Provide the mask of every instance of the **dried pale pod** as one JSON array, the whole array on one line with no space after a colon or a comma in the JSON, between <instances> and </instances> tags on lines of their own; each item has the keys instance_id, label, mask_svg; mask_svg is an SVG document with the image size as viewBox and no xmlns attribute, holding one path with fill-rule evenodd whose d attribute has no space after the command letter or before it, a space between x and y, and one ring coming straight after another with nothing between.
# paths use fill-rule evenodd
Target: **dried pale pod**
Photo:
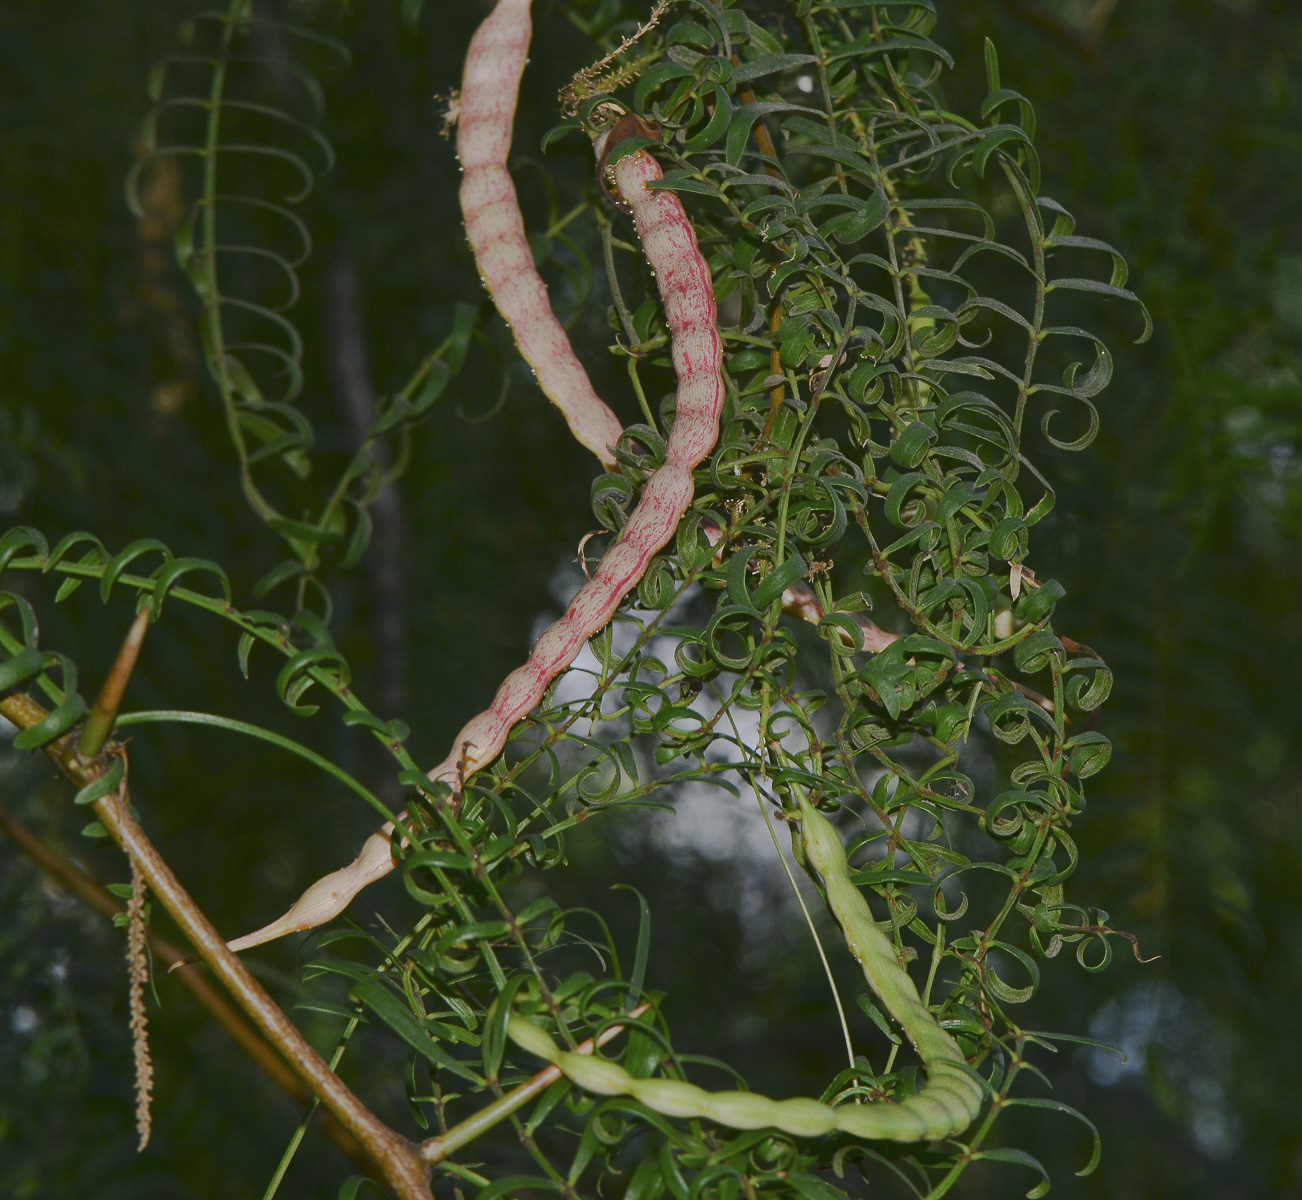
<instances>
[{"instance_id":1,"label":"dried pale pod","mask_svg":"<svg viewBox=\"0 0 1302 1200\"><path fill-rule=\"evenodd\" d=\"M670 541L693 498L693 472L715 445L725 391L721 374L722 354L711 275L682 204L672 192L648 190L663 175L653 156L641 149L620 159L611 170L620 198L632 214L645 254L656 276L673 341L672 356L678 380L676 417L662 466L651 475L623 531L560 618L539 637L525 663L505 678L489 707L469 721L458 734L447 757L427 774L456 788L464 778L490 764L501 753L512 727L537 705L550 682L574 661L585 642L610 621L623 598L637 585L654 555ZM471 41L461 100L459 144L470 180L479 175L498 182L461 191L474 247L495 300L518 299L515 290L494 286L493 281L525 266L519 259L520 246L528 256L513 192L504 174L515 91L507 103L500 99L504 81L516 89L529 43L529 4L524 0L502 0ZM361 889L392 870L391 841L394 826L385 824L351 864L315 882L285 915L230 944L240 950L321 924L338 915ZM552 340L531 337L547 306L545 288L514 311L513 330L528 341L540 379L553 377L553 354L579 365L559 325L563 354ZM479 202L493 207L498 216L487 227L470 216ZM584 401L572 411L591 418L593 405ZM608 134L597 148L599 157L614 148ZM506 208L515 208L514 220L505 219Z\"/></svg>"}]
</instances>

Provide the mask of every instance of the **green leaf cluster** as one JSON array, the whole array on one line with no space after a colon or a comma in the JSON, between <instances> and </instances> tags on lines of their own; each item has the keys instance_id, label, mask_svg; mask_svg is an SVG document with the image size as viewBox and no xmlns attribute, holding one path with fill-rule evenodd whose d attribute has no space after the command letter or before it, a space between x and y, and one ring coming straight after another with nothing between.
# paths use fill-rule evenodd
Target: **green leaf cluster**
<instances>
[{"instance_id":1,"label":"green leaf cluster","mask_svg":"<svg viewBox=\"0 0 1302 1200\"><path fill-rule=\"evenodd\" d=\"M358 695L335 633L331 574L356 568L370 540L370 508L406 468L419 427L465 365L478 315L466 306L404 384L379 404L362 443L323 487L293 306L313 241L298 208L332 160L315 60L347 61L340 45L296 24L260 32L244 0L190 22L152 81L143 157L127 183L135 211L148 214L152 173L190 164L176 254L194 290L202 356L221 405L244 499L285 555L254 589L265 609L237 608L225 569L145 537L114 553L89 533L56 542L24 526L0 537L0 571L59 579L54 605L96 582L102 603L124 589L166 621L180 603L236 630L243 674L254 650L273 656L275 695L299 718L330 708L383 746L406 810L393 844L416 916L380 937L350 929L326 935L308 966L309 1010L385 1032L407 1056L406 1099L420 1129L451 1130L529 1074L504 1037L506 1017L516 1005L571 1047L646 1000L653 1006L611 1050L633 1074L691 1078L704 1065L676 1052L647 973L647 907L628 972L604 917L542 895L577 825L707 788L780 821L808 797L833 812L902 961L926 959L925 1000L988 1082L994 1103L967 1143L894 1150L672 1121L628 1099L594 1100L560 1081L504 1122L516 1139L488 1139L438 1166L461 1194L828 1197L886 1179L904 1195L940 1197L981 1159L1047 1174L1027 1152L990 1142L1001 1110L1049 1103L1019 1091L1035 1044L1015 1012L1038 992L1041 966L1068 945L1091 971L1110 957L1107 914L1068 898L1087 781L1109 762L1110 742L1094 725L1113 678L1096 652L1071 636L1064 588L1035 574L1035 536L1056 501L1051 471L1035 461L1085 449L1099 432L1098 397L1113 375L1102 338L1077 323L1082 301L1134 306L1139 337L1150 329L1115 249L1078 233L1068 209L1041 193L1032 104L1003 83L994 49L986 50L987 95L975 117L949 111L943 84L952 57L934 40L935 10L924 0L795 0L785 5L683 0L627 54L612 97L658 126L665 187L682 197L713 275L726 354L727 413L688 518L617 617L515 733L505 756L452 792L425 779L403 723L380 718ZM617 533L664 449L675 415L669 337L641 251L595 193L537 243L540 258L574 252L559 230L586 218L603 238L609 326L645 418L620 439L619 471L593 485L592 508L604 531ZM35 685L54 703L50 719L22 743L36 747L66 733L83 715L73 659L40 647L34 605L16 590L0 597L0 691ZM898 1036L876 1068L861 1054L827 1086L823 1099L890 1101L919 1085ZM339 763L251 723L208 713L211 722L308 758L384 813L395 814ZM565 9L584 32L613 49L629 25L618 0L576 0ZM201 717L158 710L125 726ZM795 595L816 618L807 627L786 614ZM859 1005L880 1028L886 1021L865 996Z\"/></svg>"}]
</instances>

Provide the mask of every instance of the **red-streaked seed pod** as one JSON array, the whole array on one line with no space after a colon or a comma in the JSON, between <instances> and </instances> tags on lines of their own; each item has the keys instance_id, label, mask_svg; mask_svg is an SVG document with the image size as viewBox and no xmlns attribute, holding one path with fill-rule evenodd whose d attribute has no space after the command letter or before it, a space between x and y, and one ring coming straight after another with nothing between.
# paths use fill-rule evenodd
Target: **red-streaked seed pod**
<instances>
[{"instance_id":1,"label":"red-streaked seed pod","mask_svg":"<svg viewBox=\"0 0 1302 1200\"><path fill-rule=\"evenodd\" d=\"M514 186L507 167L517 96L531 37L530 0L502 0L475 33L467 53L459 108L457 148L464 173L459 194L466 230L482 278L504 320L510 326L521 353L533 369L542 390L561 411L576 439L596 456L607 470L615 469L613 448L623 430L620 420L596 394L563 329L553 313L546 287L534 266Z\"/></svg>"},{"instance_id":2,"label":"red-streaked seed pod","mask_svg":"<svg viewBox=\"0 0 1302 1200\"><path fill-rule=\"evenodd\" d=\"M611 170L618 194L631 213L646 256L655 275L672 337L672 358L678 382L675 422L669 436L664 464L650 477L621 535L559 619L539 637L525 663L506 677L488 708L470 720L458 734L447 757L427 774L453 786L493 761L503 749L511 729L537 705L550 682L573 662L586 641L610 621L623 598L637 585L654 555L671 540L694 495L693 472L716 443L725 391L721 373L722 349L711 277L682 204L673 193L647 187L663 177L656 160L643 149L620 159ZM505 165L514 100L489 102L479 94L487 88L517 87L528 43L528 0L502 0L471 41L462 100L462 155L468 179L476 174L498 182L470 193L473 203L491 205L499 218L512 209L515 222L473 223L495 271L485 278L501 306L494 280L503 247L527 250ZM360 890L392 870L390 824L367 840L356 861L314 883L286 914L268 925L229 944L240 950L321 924L339 914ZM467 119L474 128L484 121L483 137L465 137ZM583 374L558 324L566 358ZM552 343L539 340L533 348L545 361ZM597 146L599 157L613 149L608 134ZM547 308L546 291L541 289L529 303ZM469 230L472 210L462 185ZM531 306L526 325L539 315ZM488 71L495 60L503 69ZM514 321L518 341L522 327Z\"/></svg>"}]
</instances>

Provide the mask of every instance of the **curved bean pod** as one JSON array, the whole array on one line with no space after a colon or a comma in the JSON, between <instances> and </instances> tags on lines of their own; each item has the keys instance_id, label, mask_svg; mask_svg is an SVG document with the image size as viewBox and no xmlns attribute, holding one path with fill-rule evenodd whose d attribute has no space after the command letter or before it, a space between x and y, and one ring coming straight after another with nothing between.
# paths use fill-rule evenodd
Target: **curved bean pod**
<instances>
[{"instance_id":1,"label":"curved bean pod","mask_svg":"<svg viewBox=\"0 0 1302 1200\"><path fill-rule=\"evenodd\" d=\"M429 773L431 779L453 782L486 766L501 752L511 728L537 704L552 679L571 664L586 641L609 622L621 601L640 580L653 556L671 540L694 495L693 471L715 445L724 396L721 373L722 355L711 277L681 203L670 191L650 191L647 185L663 177L657 162L644 150L621 159L613 169L619 196L631 210L645 254L656 276L672 338L672 357L678 382L676 415L662 466L652 474L621 535L601 559L592 578L574 597L563 616L539 637L525 664L506 678L489 708L470 721L457 735L451 754Z\"/></svg>"},{"instance_id":2,"label":"curved bean pod","mask_svg":"<svg viewBox=\"0 0 1302 1200\"><path fill-rule=\"evenodd\" d=\"M829 905L870 986L918 1052L928 1073L924 1088L898 1102L880 1102L833 1107L811 1098L774 1100L752 1092L732 1091L711 1092L681 1080L633 1077L619 1063L561 1050L548 1033L516 1013L509 1019L507 1034L523 1049L551 1063L580 1088L601 1095L630 1095L655 1111L670 1117L707 1119L729 1127L746 1130L773 1127L796 1136L817 1137L838 1131L858 1138L909 1141L957 1136L979 1115L984 1091L953 1038L936 1023L873 917L861 890L851 882L844 846L831 823L803 798L800 803L801 838L806 858L822 880Z\"/></svg>"},{"instance_id":3,"label":"curved bean pod","mask_svg":"<svg viewBox=\"0 0 1302 1200\"><path fill-rule=\"evenodd\" d=\"M467 53L459 110L457 148L464 171L459 195L467 236L476 258L481 277L545 394L561 411L577 441L595 454L608 471L616 468L612 448L622 433L622 422L596 394L563 329L553 314L546 287L534 266L514 186L507 167L517 96L531 38L530 0L502 0L476 31Z\"/></svg>"},{"instance_id":4,"label":"curved bean pod","mask_svg":"<svg viewBox=\"0 0 1302 1200\"><path fill-rule=\"evenodd\" d=\"M721 374L722 354L711 276L681 202L669 191L651 191L647 186L663 177L657 162L643 149L616 162L612 172L618 194L632 214L645 255L654 271L672 338L672 359L678 381L675 419L662 466L651 475L621 535L601 559L592 578L575 596L562 616L539 637L525 663L502 682L489 708L470 720L455 738L450 754L427 775L457 788L463 779L491 763L503 750L511 728L537 705L550 682L574 661L585 642L609 622L622 600L640 580L653 556L671 540L694 495L693 471L715 445L725 392ZM391 823L369 838L355 861L313 883L284 916L230 943L232 949L244 949L295 932L313 928L340 914L361 889L393 870ZM471 58L484 58L498 40L519 57L519 22L528 23L528 0L502 0L474 38L505 14L513 21L495 27L488 41L472 51ZM471 98L489 82L467 66L466 84ZM604 137L596 146L599 156L610 149ZM472 124L479 119L473 104L469 114ZM489 248L490 260L504 242Z\"/></svg>"}]
</instances>

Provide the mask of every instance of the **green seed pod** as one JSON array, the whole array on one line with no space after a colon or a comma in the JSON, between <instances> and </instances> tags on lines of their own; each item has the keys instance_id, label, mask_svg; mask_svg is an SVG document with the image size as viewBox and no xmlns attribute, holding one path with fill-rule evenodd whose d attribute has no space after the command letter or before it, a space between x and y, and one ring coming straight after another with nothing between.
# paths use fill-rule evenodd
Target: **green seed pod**
<instances>
[{"instance_id":1,"label":"green seed pod","mask_svg":"<svg viewBox=\"0 0 1302 1200\"><path fill-rule=\"evenodd\" d=\"M842 929L850 952L860 963L871 988L916 1049L927 1071L927 1082L920 1091L901 1100L832 1107L807 1097L776 1101L752 1092L732 1091L712 1093L681 1080L636 1078L612 1061L561 1051L546 1032L516 1014L507 1023L508 1036L525 1050L556 1065L568 1078L584 1089L602 1095L628 1094L658 1113L675 1118L704 1118L740 1130L773 1127L798 1137L815 1137L838 1131L866 1140L910 1141L953 1137L968 1127L979 1113L985 1088L967 1064L955 1040L937 1024L887 938L877 926L863 893L851 882L845 847L831 822L804 799L799 800L800 850L824 883L828 904Z\"/></svg>"}]
</instances>

